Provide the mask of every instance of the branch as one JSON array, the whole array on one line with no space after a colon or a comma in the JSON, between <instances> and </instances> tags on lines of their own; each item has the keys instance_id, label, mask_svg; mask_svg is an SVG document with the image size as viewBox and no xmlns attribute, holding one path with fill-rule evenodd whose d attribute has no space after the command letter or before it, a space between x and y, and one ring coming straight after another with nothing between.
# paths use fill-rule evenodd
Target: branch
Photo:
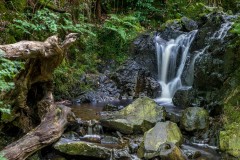
<instances>
[{"instance_id":1,"label":"branch","mask_svg":"<svg viewBox=\"0 0 240 160\"><path fill-rule=\"evenodd\" d=\"M67 35L63 43L59 42L59 38L56 35L54 36L49 37L46 41L42 42L38 41L21 41L13 44L1 45L0 46L0 53L1 51L3 57L9 59L25 59L41 57L48 57L59 54L62 55L66 50L69 46L75 42L77 38L77 34L75 33L69 33L71 34Z\"/></svg>"},{"instance_id":2,"label":"branch","mask_svg":"<svg viewBox=\"0 0 240 160\"><path fill-rule=\"evenodd\" d=\"M48 112L43 119L39 126L38 126L30 132L17 141L7 146L0 152L3 156L9 160L21 160L25 159L32 154L38 150L58 140L62 134L65 128L68 123L69 119L74 119L74 116L70 108L63 106L57 106L60 107ZM55 108L54 106L52 107Z\"/></svg>"}]
</instances>

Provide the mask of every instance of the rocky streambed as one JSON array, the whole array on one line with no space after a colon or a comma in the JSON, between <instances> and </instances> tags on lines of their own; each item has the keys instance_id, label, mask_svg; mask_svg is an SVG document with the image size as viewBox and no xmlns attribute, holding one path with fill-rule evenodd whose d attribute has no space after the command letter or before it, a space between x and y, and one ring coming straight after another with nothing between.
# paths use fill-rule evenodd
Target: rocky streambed
<instances>
[{"instance_id":1,"label":"rocky streambed","mask_svg":"<svg viewBox=\"0 0 240 160\"><path fill-rule=\"evenodd\" d=\"M69 131L65 133L59 141L53 145L55 152L55 157L66 159L126 159L131 160L136 159L164 159L168 160L183 159L204 159L208 160L217 159L221 157L216 146L211 146L212 140L210 135L211 129L210 118L207 111L198 107L192 107L184 110L180 109L175 112L173 108L169 110L170 106L165 107L158 104L152 99L147 97L143 97L135 100L130 103L130 100L121 102L123 103L102 104L89 106L87 107L79 105L77 110L75 105L72 108L76 115L77 122L68 128ZM81 114L87 112L90 114Z\"/></svg>"}]
</instances>

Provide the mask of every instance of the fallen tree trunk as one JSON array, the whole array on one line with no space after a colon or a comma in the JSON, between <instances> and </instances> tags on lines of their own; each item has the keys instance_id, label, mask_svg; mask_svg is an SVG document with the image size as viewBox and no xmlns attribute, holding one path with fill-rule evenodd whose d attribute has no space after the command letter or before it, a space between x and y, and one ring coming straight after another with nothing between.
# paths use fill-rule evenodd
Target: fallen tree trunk
<instances>
[{"instance_id":1,"label":"fallen tree trunk","mask_svg":"<svg viewBox=\"0 0 240 160\"><path fill-rule=\"evenodd\" d=\"M10 102L12 109L12 120L6 124L0 124L0 126L6 125L9 129L11 126L15 127L14 130L18 127L22 134L27 134L20 139L4 148L0 153L10 160L14 160L16 159L23 160L36 151L56 141L60 137L64 130L69 119L74 117L74 116L70 109L63 106L57 107L52 94L53 88L53 72L61 63L66 56L66 52L70 45L77 39L77 35L74 32L65 37L65 39L62 43L57 36L49 37L45 42L33 41L22 41L12 44L0 45L0 56L9 59L15 59L26 60L25 66L15 78L14 80L15 84L15 89L5 95L3 100Z\"/></svg>"},{"instance_id":2,"label":"fallen tree trunk","mask_svg":"<svg viewBox=\"0 0 240 160\"><path fill-rule=\"evenodd\" d=\"M35 152L44 147L51 144L59 139L63 132L70 118L71 119L75 117L71 114L71 109L67 107L63 106L61 106L51 111L49 111L43 119L39 126L38 126L30 132L17 141L5 147L0 153L2 155L9 160L23 160Z\"/></svg>"}]
</instances>

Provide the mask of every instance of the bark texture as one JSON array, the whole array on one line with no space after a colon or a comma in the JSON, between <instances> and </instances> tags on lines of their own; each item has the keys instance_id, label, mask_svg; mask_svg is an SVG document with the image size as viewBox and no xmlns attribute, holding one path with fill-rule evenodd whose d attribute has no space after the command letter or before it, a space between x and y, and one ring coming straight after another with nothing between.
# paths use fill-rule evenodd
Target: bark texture
<instances>
[{"instance_id":1,"label":"bark texture","mask_svg":"<svg viewBox=\"0 0 240 160\"><path fill-rule=\"evenodd\" d=\"M64 38L66 39L62 41L56 36L49 37L46 41L42 42L36 41L22 41L12 44L4 45L0 45L0 52L2 57L9 59L15 59L26 60L25 66L15 78L15 89L5 95L4 100L11 102L13 115L14 116L11 122L9 122L9 126L17 127L23 133L28 133L17 141L4 148L0 153L4 155L7 159L12 160L18 159L23 160L36 151L56 141L60 137L64 130L70 117L73 119L74 116L70 109L64 106L56 106L52 95L53 87L53 72L61 63L66 56L66 52L69 47L77 38L77 34L71 33Z\"/></svg>"},{"instance_id":2,"label":"bark texture","mask_svg":"<svg viewBox=\"0 0 240 160\"><path fill-rule=\"evenodd\" d=\"M56 141L57 141L64 131L65 127L70 120L74 118L74 114L73 116L70 108L63 106L58 106L58 109L53 109L53 110L48 112L43 119L39 126L38 126L27 134L17 141L11 144L6 147L0 152L3 156L9 160L23 160L25 159L32 154L42 148ZM51 107L55 108L55 106ZM50 104L53 105L55 104Z\"/></svg>"},{"instance_id":3,"label":"bark texture","mask_svg":"<svg viewBox=\"0 0 240 160\"><path fill-rule=\"evenodd\" d=\"M21 41L14 44L0 45L0 49L3 57L10 59L22 59L26 60L25 66L15 78L15 90L11 91L4 99L12 102L14 116L14 121L13 125L20 127L23 133L27 133L37 125L38 125L45 113L52 109L52 105L46 106L41 104L41 101L48 101L53 103L54 101L52 94L53 88L53 72L61 63L66 55L66 51L72 43L76 40L77 36L75 33L70 33L72 34L67 35L64 41L61 43L57 36L49 37L46 41L42 42L36 41Z\"/></svg>"}]
</instances>

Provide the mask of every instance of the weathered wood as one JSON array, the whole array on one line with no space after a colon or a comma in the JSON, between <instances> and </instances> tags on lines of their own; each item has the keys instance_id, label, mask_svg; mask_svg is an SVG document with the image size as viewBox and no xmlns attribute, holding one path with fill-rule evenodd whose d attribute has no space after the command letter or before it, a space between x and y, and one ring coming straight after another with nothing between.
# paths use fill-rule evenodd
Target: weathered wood
<instances>
[{"instance_id":1,"label":"weathered wood","mask_svg":"<svg viewBox=\"0 0 240 160\"><path fill-rule=\"evenodd\" d=\"M65 128L68 122L68 120L74 118L72 114L71 113L71 109L67 107L63 106L58 106L55 110L55 106L52 106L53 110L48 112L44 118L43 117L42 121L39 126L38 126L30 132L17 141L5 147L0 153L2 155L9 160L23 160L38 150L58 140L64 131ZM53 105L55 104L50 104Z\"/></svg>"},{"instance_id":2,"label":"weathered wood","mask_svg":"<svg viewBox=\"0 0 240 160\"><path fill-rule=\"evenodd\" d=\"M4 100L12 101L12 110L14 118L10 123L19 128L22 132L27 134L17 141L4 148L0 153L9 160L23 160L33 153L42 148L55 142L62 134L70 118L74 120L74 116L70 109L64 106L57 106L55 105L52 93L53 89L53 72L62 62L66 55L66 51L77 38L77 34L73 33L67 35L62 43L57 36L49 37L45 42L33 41L22 41L12 44L4 45L0 45L1 56L5 58L26 60L25 67L15 78L15 89L5 95Z\"/></svg>"},{"instance_id":3,"label":"weathered wood","mask_svg":"<svg viewBox=\"0 0 240 160\"><path fill-rule=\"evenodd\" d=\"M51 109L46 106L37 105L39 101L44 100L55 102L52 95L53 87L53 72L61 63L65 57L66 51L70 46L77 38L77 34L73 33L67 35L63 43L57 36L53 36L49 37L46 41L42 42L36 41L22 41L12 44L0 45L0 49L3 57L10 59L26 59L25 67L20 72L15 78L15 89L4 99L10 99L13 104L13 115L15 116L13 124L21 129L25 134L32 129L37 125L36 122L40 121L44 114Z\"/></svg>"}]
</instances>

